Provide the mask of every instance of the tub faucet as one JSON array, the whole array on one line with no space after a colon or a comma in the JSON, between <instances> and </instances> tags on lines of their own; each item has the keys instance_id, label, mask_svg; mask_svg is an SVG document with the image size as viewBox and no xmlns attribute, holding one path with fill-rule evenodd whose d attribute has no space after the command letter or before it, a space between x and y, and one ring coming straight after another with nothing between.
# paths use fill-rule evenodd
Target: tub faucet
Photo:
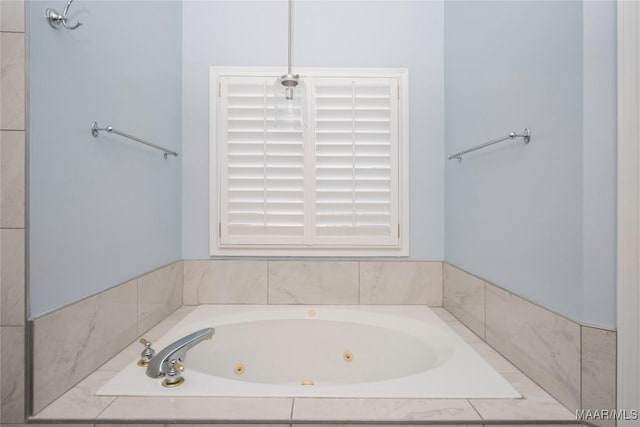
<instances>
[{"instance_id":1,"label":"tub faucet","mask_svg":"<svg viewBox=\"0 0 640 427\"><path fill-rule=\"evenodd\" d=\"M166 376L170 369L177 367L180 371L182 368L179 363L184 361L187 351L204 340L212 339L215 332L214 328L205 328L184 337L174 342L155 355L149 362L146 371L146 375L152 378L158 378Z\"/></svg>"}]
</instances>

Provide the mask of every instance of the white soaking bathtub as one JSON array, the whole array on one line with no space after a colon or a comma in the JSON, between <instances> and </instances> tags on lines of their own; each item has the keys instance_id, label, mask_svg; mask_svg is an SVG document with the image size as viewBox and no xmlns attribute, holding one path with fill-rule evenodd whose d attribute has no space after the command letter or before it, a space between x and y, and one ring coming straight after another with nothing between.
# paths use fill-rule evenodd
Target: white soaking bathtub
<instances>
[{"instance_id":1,"label":"white soaking bathtub","mask_svg":"<svg viewBox=\"0 0 640 427\"><path fill-rule=\"evenodd\" d=\"M426 306L314 306L200 305L153 345L158 352L174 341L202 328L215 327L213 340L202 342L188 352L185 360L184 383L178 387L166 388L161 385L162 379L153 379L145 376L145 368L138 367L135 360L97 391L96 395L141 396L158 396L317 397L462 398L521 398L520 394L467 344Z\"/></svg>"}]
</instances>

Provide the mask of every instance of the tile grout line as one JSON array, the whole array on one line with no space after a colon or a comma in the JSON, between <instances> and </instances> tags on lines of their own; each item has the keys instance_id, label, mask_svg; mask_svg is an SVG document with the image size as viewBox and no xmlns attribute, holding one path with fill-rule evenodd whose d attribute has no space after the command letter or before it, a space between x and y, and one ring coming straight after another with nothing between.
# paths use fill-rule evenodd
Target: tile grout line
<instances>
[{"instance_id":1,"label":"tile grout line","mask_svg":"<svg viewBox=\"0 0 640 427\"><path fill-rule=\"evenodd\" d=\"M180 303L177 309L176 310L183 306L184 306L184 260L181 259L175 262L179 264L180 271L179 278L180 282L179 289Z\"/></svg>"},{"instance_id":2,"label":"tile grout line","mask_svg":"<svg viewBox=\"0 0 640 427\"><path fill-rule=\"evenodd\" d=\"M292 398L291 408L290 417L289 421L293 422L293 417L294 409L296 398Z\"/></svg>"},{"instance_id":3,"label":"tile grout line","mask_svg":"<svg viewBox=\"0 0 640 427\"><path fill-rule=\"evenodd\" d=\"M137 336L141 336L139 317L140 319L140 297L139 299L140 290L139 279L135 279L136 293L136 328Z\"/></svg>"},{"instance_id":4,"label":"tile grout line","mask_svg":"<svg viewBox=\"0 0 640 427\"><path fill-rule=\"evenodd\" d=\"M94 420L98 420L98 417L101 415L111 406L119 399L119 397L115 397L112 401L93 418Z\"/></svg>"},{"instance_id":5,"label":"tile grout line","mask_svg":"<svg viewBox=\"0 0 640 427\"><path fill-rule=\"evenodd\" d=\"M473 404L471 400L472 399L466 399L466 400L469 404L474 410L483 422L487 420L481 415L479 411Z\"/></svg>"},{"instance_id":6,"label":"tile grout line","mask_svg":"<svg viewBox=\"0 0 640 427\"><path fill-rule=\"evenodd\" d=\"M185 259L181 259L183 267L182 270L182 306L188 305L189 304L185 304L185 288L186 290L185 283L186 283L185 276L185 270L186 272L185 265Z\"/></svg>"},{"instance_id":7,"label":"tile grout line","mask_svg":"<svg viewBox=\"0 0 640 427\"><path fill-rule=\"evenodd\" d=\"M580 370L579 381L579 396L578 409L584 409L583 406L583 327L584 326L580 325L580 329L579 358L579 366Z\"/></svg>"},{"instance_id":8,"label":"tile grout line","mask_svg":"<svg viewBox=\"0 0 640 427\"><path fill-rule=\"evenodd\" d=\"M594 329L601 331L608 332L616 333L617 331L618 330L607 328L608 327L597 326L590 324L584 324L580 323L580 326L587 328Z\"/></svg>"},{"instance_id":9,"label":"tile grout line","mask_svg":"<svg viewBox=\"0 0 640 427\"><path fill-rule=\"evenodd\" d=\"M483 338L486 343L487 337L487 291L486 293L487 287L487 283L485 280L483 283L483 290L482 288L483 296Z\"/></svg>"},{"instance_id":10,"label":"tile grout line","mask_svg":"<svg viewBox=\"0 0 640 427\"><path fill-rule=\"evenodd\" d=\"M617 351L619 343L618 334L616 333L614 337L616 350L614 358L615 367L614 372L615 370L615 378L613 391L614 401L617 406L618 398L618 379L621 372L621 364L618 363L618 351Z\"/></svg>"},{"instance_id":11,"label":"tile grout line","mask_svg":"<svg viewBox=\"0 0 640 427\"><path fill-rule=\"evenodd\" d=\"M441 276L442 304L443 309L445 306L444 302L445 298L445 266L446 262L445 261L441 261Z\"/></svg>"},{"instance_id":12,"label":"tile grout line","mask_svg":"<svg viewBox=\"0 0 640 427\"><path fill-rule=\"evenodd\" d=\"M358 305L361 305L361 261L358 261Z\"/></svg>"}]
</instances>

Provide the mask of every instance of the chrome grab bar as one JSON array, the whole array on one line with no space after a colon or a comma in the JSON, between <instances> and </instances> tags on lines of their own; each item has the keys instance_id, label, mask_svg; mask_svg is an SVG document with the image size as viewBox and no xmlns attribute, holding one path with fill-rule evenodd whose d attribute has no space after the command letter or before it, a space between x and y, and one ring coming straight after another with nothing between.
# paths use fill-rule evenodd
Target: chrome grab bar
<instances>
[{"instance_id":1,"label":"chrome grab bar","mask_svg":"<svg viewBox=\"0 0 640 427\"><path fill-rule=\"evenodd\" d=\"M507 135L490 141L471 148L454 154L448 155L448 160L457 159L459 163L462 161L462 156L468 153L488 147L497 143L516 138L521 137L523 138L525 144L529 143L531 139L531 130L525 127L523 134L517 134L512 132Z\"/></svg>"},{"instance_id":2,"label":"chrome grab bar","mask_svg":"<svg viewBox=\"0 0 640 427\"><path fill-rule=\"evenodd\" d=\"M93 121L91 125L91 132L94 137L98 137L98 131L105 131L109 133L113 133L135 141L146 145L162 151L164 152L164 158L167 159L168 155L171 155L177 157L178 153L174 151L165 148L139 138L124 132L118 130L113 128L112 126L108 126L104 128L99 128L97 121Z\"/></svg>"}]
</instances>

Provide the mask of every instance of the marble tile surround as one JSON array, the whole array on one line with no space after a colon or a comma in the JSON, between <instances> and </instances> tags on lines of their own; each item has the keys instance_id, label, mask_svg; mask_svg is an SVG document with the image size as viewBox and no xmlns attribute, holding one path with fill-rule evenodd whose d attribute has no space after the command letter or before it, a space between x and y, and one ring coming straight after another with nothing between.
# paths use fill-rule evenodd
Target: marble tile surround
<instances>
[{"instance_id":1,"label":"marble tile surround","mask_svg":"<svg viewBox=\"0 0 640 427\"><path fill-rule=\"evenodd\" d=\"M450 265L445 262L443 270L443 306L458 318L478 335L483 338L485 337L485 282L480 279Z\"/></svg>"},{"instance_id":2,"label":"marble tile surround","mask_svg":"<svg viewBox=\"0 0 640 427\"><path fill-rule=\"evenodd\" d=\"M24 229L5 229L0 229L0 281L2 288L1 292L2 296L0 300L0 318L2 326L24 326L25 322L25 236Z\"/></svg>"},{"instance_id":3,"label":"marble tile surround","mask_svg":"<svg viewBox=\"0 0 640 427\"><path fill-rule=\"evenodd\" d=\"M581 407L608 408L615 407L616 352L614 331L607 331L583 326L512 294L490 283L445 263L444 268L444 307L487 342L472 344L482 355L489 345L539 384L572 411ZM491 410L491 401L478 402L486 410ZM497 359L490 363L495 366L505 366L503 362Z\"/></svg>"},{"instance_id":4,"label":"marble tile surround","mask_svg":"<svg viewBox=\"0 0 640 427\"><path fill-rule=\"evenodd\" d=\"M494 351L491 347L481 340L479 336L467 329L450 313L443 309L435 309L441 310L441 314L446 322L450 323L452 327L472 345L482 355L500 372L506 375L519 373L509 362ZM230 283L235 274L239 274L234 271L236 264L218 265L213 267L209 266L198 266L190 271L186 265L191 261L185 261L184 273L185 287L185 297L187 294L187 281L191 280L195 282L203 277L212 277L218 274L227 275L227 284ZM525 414L534 411L541 411L541 413L548 414L548 419L553 419L556 415L564 412L551 402L548 397L539 401L532 399L527 404L520 403L511 408L513 417L518 417L523 416L521 412ZM506 416L501 418L497 415L500 413L504 413L505 409L501 406L500 402L493 402L489 400L475 401L471 400L470 403L474 409L482 413L489 414L497 420L509 420L510 418ZM214 295L213 300L217 301L220 299L237 298L238 293L233 293L233 291L228 285L224 292L229 292L231 296L225 296L223 292L222 297ZM262 270L253 277L259 277L255 282L260 284L259 290L265 290L263 279L264 275L264 264ZM129 349L131 351L124 360L131 360L131 356L135 357L134 353L138 353L138 347ZM283 264L281 268L290 267L287 263L296 263L299 261L278 261ZM359 264L358 281L362 280L362 266ZM270 265L274 262L263 262L267 264L267 281L268 283ZM487 283L484 286L489 286L507 294L509 294ZM237 264L240 269L247 269L247 265L243 265ZM386 273L385 270L376 277L384 276L389 270L388 268ZM174 267L172 274L176 275L175 271L180 271L178 267ZM308 267L304 266L300 270L309 272ZM363 292L358 293L359 299L362 299ZM242 301L241 299L231 299L235 302ZM105 365L101 370L108 369L108 365ZM236 261L227 261L227 263L236 263ZM244 277L252 277L250 274ZM111 369L120 369L113 367L112 365ZM539 420L545 420L544 416ZM306 422L303 418L300 422ZM490 289L488 292L489 293L494 289ZM336 267L332 263L331 267ZM445 289L445 299L446 297L446 287ZM189 309L189 307L184 307L184 309ZM360 290L362 286L360 281ZM365 275L370 273L364 272ZM129 342L133 341L130 338ZM375 271L376 268L371 269ZM347 268L351 267L347 265ZM197 287L193 289L199 289ZM207 290L206 286L204 289ZM208 260L205 264L209 262Z\"/></svg>"},{"instance_id":5,"label":"marble tile surround","mask_svg":"<svg viewBox=\"0 0 640 427\"><path fill-rule=\"evenodd\" d=\"M20 130L16 131L3 131L0 131L0 225L4 228L24 228L25 222L25 131Z\"/></svg>"},{"instance_id":6,"label":"marble tile surround","mask_svg":"<svg viewBox=\"0 0 640 427\"><path fill-rule=\"evenodd\" d=\"M610 409L616 407L616 351L616 332L586 326L582 326L581 332L582 344L582 400L581 405L583 409ZM594 421L598 426L614 427L616 422L610 419L605 421Z\"/></svg>"},{"instance_id":7,"label":"marble tile surround","mask_svg":"<svg viewBox=\"0 0 640 427\"><path fill-rule=\"evenodd\" d=\"M24 0L0 0L0 223L0 395L0 424L24 425L25 419L25 343L26 339L25 316L25 272L24 268L25 246L25 212L24 208L25 180L25 29Z\"/></svg>"},{"instance_id":8,"label":"marble tile surround","mask_svg":"<svg viewBox=\"0 0 640 427\"><path fill-rule=\"evenodd\" d=\"M337 424L323 424L321 423L305 424L301 422L294 422L290 427L308 427L312 425L314 427L373 427L388 426L388 424L364 424L360 423L354 424L343 423ZM430 427L469 427L473 426L478 427L482 427L482 424L466 424L462 423L448 424L440 424L428 422ZM407 427L414 426L417 424L410 424L393 424L393 427Z\"/></svg>"},{"instance_id":9,"label":"marble tile surround","mask_svg":"<svg viewBox=\"0 0 640 427\"><path fill-rule=\"evenodd\" d=\"M50 405L38 414L40 417L57 420L64 420L70 418L77 418L81 419L94 418L96 413L100 413L115 400L115 397L94 396L94 398L89 400L85 399L85 395L94 395L98 388L108 380L111 376L109 372L101 371L95 371L87 377L65 394L63 399L59 399L56 404Z\"/></svg>"},{"instance_id":10,"label":"marble tile surround","mask_svg":"<svg viewBox=\"0 0 640 427\"><path fill-rule=\"evenodd\" d=\"M24 403L25 394L24 383L24 372L25 328L21 326L0 326L0 347L2 366L0 367L2 375L0 391L1 393L0 423L4 424L11 423L19 423L23 422L25 418Z\"/></svg>"},{"instance_id":11,"label":"marble tile surround","mask_svg":"<svg viewBox=\"0 0 640 427\"><path fill-rule=\"evenodd\" d=\"M228 304L267 304L268 261L222 260L184 260L184 303L192 305L221 303Z\"/></svg>"},{"instance_id":12,"label":"marble tile surround","mask_svg":"<svg viewBox=\"0 0 640 427\"><path fill-rule=\"evenodd\" d=\"M175 418L177 414L190 420L201 420L205 421L218 420L229 422L254 420L258 419L264 422L287 422L290 417L293 399L289 398L205 398L201 397L179 398L156 398L150 403L148 398L140 397L132 397L128 398L117 398L108 408L98 415L97 420L134 419L142 421Z\"/></svg>"},{"instance_id":13,"label":"marble tile surround","mask_svg":"<svg viewBox=\"0 0 640 427\"><path fill-rule=\"evenodd\" d=\"M296 277L301 280L306 275L314 275L316 279L315 286L327 280L333 280L332 272L342 276L350 292L345 292L341 297L340 301L346 300L351 301L357 296L360 302L364 299L371 298L370 288L364 282L368 281L367 275L373 276L371 283L382 282L382 290L390 282L397 277L411 277L413 273L421 268L414 265L408 267L407 272L401 271L394 275L394 269L402 262L390 267L376 264L392 264L388 263L365 262L370 265L363 266L364 262L345 262L323 261L319 263L328 263L320 265L316 262L284 261L238 261L220 260L208 261L184 261L184 288L185 302L190 301L216 303L244 303L242 294L251 293L248 289L257 290L259 301L264 301L265 292L270 297L275 294L269 294L269 279L274 275L277 279L292 268L297 268L292 276ZM451 282L446 279L453 277L458 283L454 284L457 293L456 299L452 297L449 301L456 301L460 310L452 313L461 317L460 312L467 314L475 309L475 313L487 311L486 325L487 333L486 338L491 345L500 350L513 361L523 354L519 347L522 343L512 339L496 338L498 332L507 334L509 330L500 332L494 325L502 323L517 324L511 321L504 322L504 315L527 318L527 322L522 327L526 329L527 325L534 324L541 319L542 325L547 327L550 322L546 316L551 313L525 301L475 277L469 275L461 270L445 265L443 273L445 282L444 299L456 293L446 291ZM503 357L494 351L492 347L483 341L477 332L477 328L472 332L464 327L452 314L443 309L439 309L445 320L500 372L506 375L513 375L520 372ZM326 297L321 293L334 288L330 286L321 287L320 293L316 290L299 295L295 292L300 292L300 286L291 281L280 281L276 280L277 290L285 295L281 298L288 298L288 302L300 302L314 298L321 301ZM511 408L514 416L519 416L519 411L528 412L532 410L544 411L549 402L547 395L547 400L538 401L534 399L525 404ZM488 400L474 402L484 411L490 415L493 411L501 411L499 403ZM477 294L481 294L477 290L478 285L483 288L483 293L488 295L483 305L472 298L466 298L465 290ZM508 341L515 349L511 355L507 349L500 347L500 340ZM526 313L523 317L512 314L503 306L505 300L514 307L510 312L519 314ZM410 286L398 286L402 293L416 292ZM580 333L570 328L574 322L569 322L570 331L569 337L580 337ZM551 317L553 324L557 323L561 325L568 321L564 318L556 319ZM570 352L579 355L583 344L579 341L577 347ZM466 321L484 318L484 312L482 316L466 317ZM472 286L464 282L465 275L471 277ZM349 283L354 281L358 282L357 293L353 291L354 287ZM283 288L293 293L293 296L287 296L286 292L281 292ZM542 310L542 313L530 313L526 310ZM537 382L549 388L541 379L535 378ZM221 282L220 291L216 291L214 286ZM242 286L238 287L231 284L238 280ZM555 333L553 327L548 331L552 337ZM429 281L417 279L416 283L426 283ZM554 417L553 412L559 410L555 405L550 417ZM575 366L579 369L583 366L578 362ZM398 303L392 300L383 301L387 303ZM357 265L357 277L355 273L356 269L351 263ZM599 342L596 337L592 347ZM465 304L471 301L471 309ZM561 328L562 332L565 336L568 332ZM495 419L509 420L509 417L499 418ZM544 350L539 357L545 358ZM522 369L528 368L524 362L523 367L519 365ZM497 314L492 315L492 306ZM202 287L202 281L209 283ZM317 277L322 278L324 273L324 280L318 280ZM437 274L438 269L431 268ZM317 269L323 270L317 275ZM531 329L536 331L539 325ZM131 359L132 352L126 359ZM517 362L523 363L522 360L515 360ZM273 273L272 267L276 264ZM558 391L548 390L553 393ZM542 377L547 374L543 372ZM478 304L482 309L478 309Z\"/></svg>"},{"instance_id":14,"label":"marble tile surround","mask_svg":"<svg viewBox=\"0 0 640 427\"><path fill-rule=\"evenodd\" d=\"M536 419L567 423L575 422L574 415L513 366L505 370L504 376L524 395L523 399L496 399L487 408L477 409L471 400L463 399L329 399L307 398L150 398L128 397L96 397L92 392L126 364L131 362L140 349L139 344L133 343L113 359L34 417L32 421L41 422L53 420L75 422L123 422L130 423L165 422L176 419L176 423L188 422L247 423L273 422L288 425L303 425L309 423L330 423L337 426L360 425L369 422L379 425L400 425L421 424L459 426L473 425L480 426L487 423L500 421L521 422L528 419ZM435 312L464 339L472 345L477 342L477 336L442 308L435 308ZM152 338L161 335L195 308L185 305L144 335ZM487 361L499 355L487 345L489 352L484 355ZM75 406L82 406L83 419L73 415ZM519 402L514 410L509 409L514 401ZM493 418L492 410L502 414ZM125 424L132 426L142 424Z\"/></svg>"},{"instance_id":15,"label":"marble tile surround","mask_svg":"<svg viewBox=\"0 0 640 427\"><path fill-rule=\"evenodd\" d=\"M268 302L272 304L359 304L359 279L358 275L359 263L352 261L270 261L269 265L268 282Z\"/></svg>"},{"instance_id":16,"label":"marble tile surround","mask_svg":"<svg viewBox=\"0 0 640 427\"><path fill-rule=\"evenodd\" d=\"M161 321L183 304L183 262L179 261L156 270L137 279L138 298L137 323L138 335L148 330Z\"/></svg>"},{"instance_id":17,"label":"marble tile surround","mask_svg":"<svg viewBox=\"0 0 640 427\"><path fill-rule=\"evenodd\" d=\"M496 287L487 285L485 290L486 294L486 341L522 370L541 384L553 395L570 409L578 409L580 405L580 358L581 346L579 325Z\"/></svg>"},{"instance_id":18,"label":"marble tile surround","mask_svg":"<svg viewBox=\"0 0 640 427\"><path fill-rule=\"evenodd\" d=\"M25 10L24 0L2 0L0 3L0 31L11 32L25 32L25 16L24 14Z\"/></svg>"},{"instance_id":19,"label":"marble tile surround","mask_svg":"<svg viewBox=\"0 0 640 427\"><path fill-rule=\"evenodd\" d=\"M37 413L131 343L140 334L164 319L182 305L182 262L179 261L93 296L38 318L32 321L34 354L33 367L33 411Z\"/></svg>"},{"instance_id":20,"label":"marble tile surround","mask_svg":"<svg viewBox=\"0 0 640 427\"><path fill-rule=\"evenodd\" d=\"M34 320L33 327L34 356L33 361L34 371L33 382L34 412L38 412L53 400L84 378L130 342L137 336L137 283L132 281L76 303Z\"/></svg>"},{"instance_id":21,"label":"marble tile surround","mask_svg":"<svg viewBox=\"0 0 640 427\"><path fill-rule=\"evenodd\" d=\"M25 34L22 32L8 32L2 31L0 34L0 49L2 52L0 59L0 91L3 95L0 99L0 129L5 130L24 130L25 122Z\"/></svg>"},{"instance_id":22,"label":"marble tile surround","mask_svg":"<svg viewBox=\"0 0 640 427\"><path fill-rule=\"evenodd\" d=\"M442 262L413 262L409 261L397 262L388 262L362 261L360 265L360 304L422 304L430 306L442 306Z\"/></svg>"},{"instance_id":23,"label":"marble tile surround","mask_svg":"<svg viewBox=\"0 0 640 427\"><path fill-rule=\"evenodd\" d=\"M442 262L382 261L318 261L314 260L292 261L210 260L184 260L184 304L220 304L225 303L246 304L423 304L434 306L442 306Z\"/></svg>"},{"instance_id":24,"label":"marble tile surround","mask_svg":"<svg viewBox=\"0 0 640 427\"><path fill-rule=\"evenodd\" d=\"M180 423L179 425L183 427L290 427L290 424L239 424L235 423L231 424L220 423L212 424L200 423L196 424ZM175 423L167 424L132 424L128 423L108 424L100 423L102 424L96 424L95 427L166 427L176 425ZM78 426L75 423L74 426ZM91 427L94 427L92 424Z\"/></svg>"},{"instance_id":25,"label":"marble tile surround","mask_svg":"<svg viewBox=\"0 0 640 427\"><path fill-rule=\"evenodd\" d=\"M380 422L401 420L414 422L439 421L460 421L467 422L482 419L466 399L340 399L296 398L291 420L295 422L306 421L330 421L334 419L349 421Z\"/></svg>"},{"instance_id":26,"label":"marble tile surround","mask_svg":"<svg viewBox=\"0 0 640 427\"><path fill-rule=\"evenodd\" d=\"M517 399L505 405L504 400L496 399L470 399L470 402L473 406L485 419L489 419L493 421L525 420L536 421L552 421L560 419L568 414L575 420L575 414L560 404L529 378L520 372L502 374L520 393L527 397L526 399Z\"/></svg>"}]
</instances>

